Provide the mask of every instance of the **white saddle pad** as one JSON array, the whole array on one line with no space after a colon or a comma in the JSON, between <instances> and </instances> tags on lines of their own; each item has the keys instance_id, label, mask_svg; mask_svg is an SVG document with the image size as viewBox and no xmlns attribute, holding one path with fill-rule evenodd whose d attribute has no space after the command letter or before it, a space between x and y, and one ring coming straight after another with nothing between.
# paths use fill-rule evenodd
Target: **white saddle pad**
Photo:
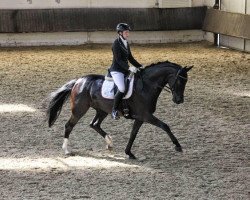
<instances>
[{"instance_id":1,"label":"white saddle pad","mask_svg":"<svg viewBox=\"0 0 250 200\"><path fill-rule=\"evenodd\" d=\"M110 99L114 99L114 85L115 85L113 80L104 80L101 90L102 97L105 98ZM129 88L127 93L123 98L123 99L127 99L131 97L133 89L134 77L135 76L133 76L130 81Z\"/></svg>"}]
</instances>

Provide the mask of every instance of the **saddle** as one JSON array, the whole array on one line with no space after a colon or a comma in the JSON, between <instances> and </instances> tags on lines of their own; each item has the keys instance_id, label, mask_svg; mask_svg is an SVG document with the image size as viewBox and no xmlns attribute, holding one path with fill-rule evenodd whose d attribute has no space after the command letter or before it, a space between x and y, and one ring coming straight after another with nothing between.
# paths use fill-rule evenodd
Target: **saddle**
<instances>
[{"instance_id":1,"label":"saddle","mask_svg":"<svg viewBox=\"0 0 250 200\"><path fill-rule=\"evenodd\" d=\"M120 106L121 107L121 111L124 117L128 119L132 119L131 115L130 117L130 112L129 107L127 103L127 98L128 100L131 96L133 91L135 77L134 78L134 75L125 78L125 91L123 99ZM101 94L103 98L110 99L114 99L114 97L118 89L113 80L113 79L109 73L106 75L101 90Z\"/></svg>"},{"instance_id":2,"label":"saddle","mask_svg":"<svg viewBox=\"0 0 250 200\"><path fill-rule=\"evenodd\" d=\"M114 82L112 77L107 75L106 74L101 90L102 97L108 99L114 99L115 93L116 95L117 88ZM125 94L123 98L123 99L127 99L131 97L133 91L134 83L134 75L129 79L125 79L125 88L126 86Z\"/></svg>"}]
</instances>

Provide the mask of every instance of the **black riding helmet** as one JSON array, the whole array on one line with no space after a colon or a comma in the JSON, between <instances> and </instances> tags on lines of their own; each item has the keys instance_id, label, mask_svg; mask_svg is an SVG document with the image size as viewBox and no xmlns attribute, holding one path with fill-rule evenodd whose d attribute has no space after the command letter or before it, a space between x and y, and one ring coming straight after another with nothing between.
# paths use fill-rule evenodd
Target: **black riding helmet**
<instances>
[{"instance_id":1,"label":"black riding helmet","mask_svg":"<svg viewBox=\"0 0 250 200\"><path fill-rule=\"evenodd\" d=\"M131 29L129 25L125 23L119 23L116 27L116 29L117 33L122 32L127 30L131 31Z\"/></svg>"}]
</instances>

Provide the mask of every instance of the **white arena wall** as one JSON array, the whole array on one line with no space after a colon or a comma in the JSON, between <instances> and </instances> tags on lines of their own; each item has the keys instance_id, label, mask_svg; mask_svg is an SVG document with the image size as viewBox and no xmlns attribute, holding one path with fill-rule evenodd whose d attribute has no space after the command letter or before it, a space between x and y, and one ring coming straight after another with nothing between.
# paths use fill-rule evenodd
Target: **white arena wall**
<instances>
[{"instance_id":1,"label":"white arena wall","mask_svg":"<svg viewBox=\"0 0 250 200\"><path fill-rule=\"evenodd\" d=\"M248 14L250 14L250 0L221 0L221 10L224 11L235 13ZM239 50L250 52L250 40L234 37L223 35L221 35L220 38L220 45L223 46L228 47Z\"/></svg>"},{"instance_id":2,"label":"white arena wall","mask_svg":"<svg viewBox=\"0 0 250 200\"><path fill-rule=\"evenodd\" d=\"M45 9L68 8L123 8L169 8L188 7L201 6L213 4L215 0L125 0L69 0L15 0L0 0L0 9Z\"/></svg>"},{"instance_id":3,"label":"white arena wall","mask_svg":"<svg viewBox=\"0 0 250 200\"><path fill-rule=\"evenodd\" d=\"M211 7L214 5L215 0L125 0L66 0L0 0L0 9L49 9L72 8L167 8L190 7L206 6ZM27 46L50 45L78 45L88 43L111 43L116 36L115 32L100 31L96 32L66 32L44 33L0 33L0 46ZM131 33L130 42L143 44L148 43L161 43L184 42L192 42L206 40L213 42L213 34L199 30L184 30L182 31L146 31L142 32L138 31ZM227 46L231 46L234 48L241 49L244 47L250 49L250 44L249 40L240 39L227 36L221 36L221 44ZM224 5L222 3L222 10L237 12L243 13L243 0L224 0L224 2L231 2ZM247 13L250 14L250 3L248 3Z\"/></svg>"},{"instance_id":4,"label":"white arena wall","mask_svg":"<svg viewBox=\"0 0 250 200\"><path fill-rule=\"evenodd\" d=\"M68 1L56 0L11 0L13 1L5 0L0 0L0 9L46 9L69 8L168 8L189 7L204 6L204 0L125 0L72 0ZM54 45L76 45L88 43L111 43L116 36L115 31L113 32L67 32L45 33L4 33L0 34L0 46L21 46ZM160 43L183 42L191 42L204 40L206 34L201 30L185 30L181 31L148 31L140 32L136 31L131 33L130 42L143 44L144 43Z\"/></svg>"},{"instance_id":5,"label":"white arena wall","mask_svg":"<svg viewBox=\"0 0 250 200\"><path fill-rule=\"evenodd\" d=\"M29 46L52 45L79 45L89 43L112 43L117 36L115 32L108 32L65 32L43 33L4 33L0 34L0 46L8 47L9 46ZM188 30L184 31L140 31L132 32L129 39L131 43L143 44L156 43L164 43L187 42L200 41L204 40L204 35L203 31L199 30Z\"/></svg>"}]
</instances>

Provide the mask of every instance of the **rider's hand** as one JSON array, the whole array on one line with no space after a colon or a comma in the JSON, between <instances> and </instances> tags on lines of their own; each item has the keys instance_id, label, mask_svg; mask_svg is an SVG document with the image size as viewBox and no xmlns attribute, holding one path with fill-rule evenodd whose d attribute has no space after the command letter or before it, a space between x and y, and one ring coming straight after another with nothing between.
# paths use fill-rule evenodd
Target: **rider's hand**
<instances>
[{"instance_id":1,"label":"rider's hand","mask_svg":"<svg viewBox=\"0 0 250 200\"><path fill-rule=\"evenodd\" d=\"M136 67L132 66L130 66L129 69L129 71L133 72L131 73L136 73L138 70Z\"/></svg>"}]
</instances>

